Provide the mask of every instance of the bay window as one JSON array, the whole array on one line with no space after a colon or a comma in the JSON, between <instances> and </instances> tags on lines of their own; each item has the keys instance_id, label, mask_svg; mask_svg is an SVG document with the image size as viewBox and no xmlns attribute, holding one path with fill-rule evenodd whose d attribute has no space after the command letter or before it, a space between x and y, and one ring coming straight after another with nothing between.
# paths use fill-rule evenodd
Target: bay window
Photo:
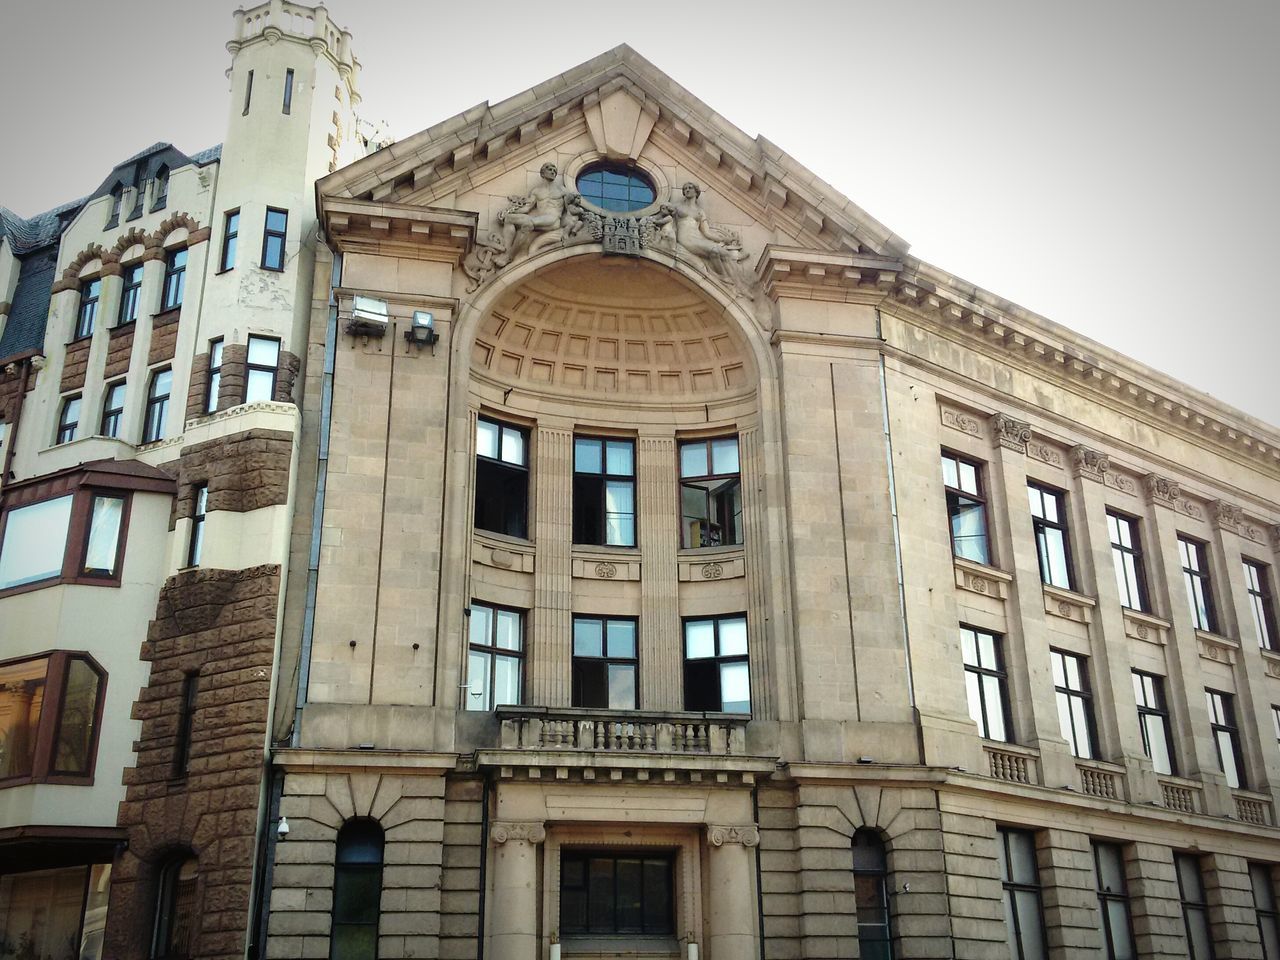
<instances>
[{"instance_id":1,"label":"bay window","mask_svg":"<svg viewBox=\"0 0 1280 960\"><path fill-rule=\"evenodd\" d=\"M26 782L92 783L106 678L105 673L88 654L56 651L42 656L0 662L0 786L7 781Z\"/></svg>"}]
</instances>

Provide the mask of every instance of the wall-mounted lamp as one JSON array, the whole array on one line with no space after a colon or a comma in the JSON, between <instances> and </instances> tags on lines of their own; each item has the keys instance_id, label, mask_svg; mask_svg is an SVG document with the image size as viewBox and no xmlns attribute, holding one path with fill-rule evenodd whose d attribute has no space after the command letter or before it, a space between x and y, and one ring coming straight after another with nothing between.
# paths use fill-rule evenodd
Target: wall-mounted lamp
<instances>
[{"instance_id":1,"label":"wall-mounted lamp","mask_svg":"<svg viewBox=\"0 0 1280 960\"><path fill-rule=\"evenodd\" d=\"M359 295L353 297L353 306L351 316L345 327L347 334L380 337L385 335L388 322L388 306L385 300Z\"/></svg>"},{"instance_id":2,"label":"wall-mounted lamp","mask_svg":"<svg viewBox=\"0 0 1280 960\"><path fill-rule=\"evenodd\" d=\"M434 329L434 317L432 313L427 311L414 311L411 324L404 332L404 337L408 342L416 345L420 348L425 345L429 345L433 347L439 338L438 334Z\"/></svg>"},{"instance_id":3,"label":"wall-mounted lamp","mask_svg":"<svg viewBox=\"0 0 1280 960\"><path fill-rule=\"evenodd\" d=\"M282 816L279 821L277 827L277 836L278 840L283 841L291 831L286 817Z\"/></svg>"}]
</instances>

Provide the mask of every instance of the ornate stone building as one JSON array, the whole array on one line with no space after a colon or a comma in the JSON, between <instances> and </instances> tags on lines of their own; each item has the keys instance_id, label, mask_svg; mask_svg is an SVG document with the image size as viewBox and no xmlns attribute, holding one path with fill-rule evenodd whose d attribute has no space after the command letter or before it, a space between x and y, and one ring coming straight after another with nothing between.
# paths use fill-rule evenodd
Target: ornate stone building
<instances>
[{"instance_id":1,"label":"ornate stone building","mask_svg":"<svg viewBox=\"0 0 1280 960\"><path fill-rule=\"evenodd\" d=\"M303 437L276 717L274 768L287 839L273 840L268 953L280 957L901 957L1259 957L1275 953L1280 650L1273 609L1280 438L1276 430L912 257L906 243L766 140L749 138L624 46L508 100L452 118L323 178L316 187L322 231L303 396Z\"/></svg>"},{"instance_id":2,"label":"ornate stone building","mask_svg":"<svg viewBox=\"0 0 1280 960\"><path fill-rule=\"evenodd\" d=\"M905 242L765 139L748 137L624 46L504 102L483 105L370 155L356 130L357 62L325 10L275 1L235 15L229 129L221 150L188 157L163 144L118 167L95 195L28 222L5 215L0 251L0 404L5 478L0 486L0 950L58 957L539 958L1280 958L1275 790L1280 781L1280 636L1274 611L1280 432L913 257Z\"/></svg>"}]
</instances>

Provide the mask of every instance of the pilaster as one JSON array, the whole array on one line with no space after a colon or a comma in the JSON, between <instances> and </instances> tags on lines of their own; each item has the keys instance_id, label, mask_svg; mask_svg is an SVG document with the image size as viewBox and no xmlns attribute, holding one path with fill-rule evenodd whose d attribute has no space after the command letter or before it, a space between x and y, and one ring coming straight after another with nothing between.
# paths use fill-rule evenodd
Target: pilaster
<instances>
[{"instance_id":1,"label":"pilaster","mask_svg":"<svg viewBox=\"0 0 1280 960\"><path fill-rule=\"evenodd\" d=\"M534 508L535 538L538 546L537 561L534 574L535 594L532 629L527 629L528 645L525 658L530 672L525 684L532 703L550 706L568 706L571 701L571 667L572 571L571 549L572 539L573 439L572 431L539 427L530 462L536 464Z\"/></svg>"}]
</instances>

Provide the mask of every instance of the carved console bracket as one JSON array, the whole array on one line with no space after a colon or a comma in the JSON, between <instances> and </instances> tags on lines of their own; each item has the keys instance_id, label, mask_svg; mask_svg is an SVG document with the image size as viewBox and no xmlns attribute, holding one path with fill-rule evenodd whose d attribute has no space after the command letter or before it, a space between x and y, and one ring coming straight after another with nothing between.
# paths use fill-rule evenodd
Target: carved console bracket
<instances>
[{"instance_id":1,"label":"carved console bracket","mask_svg":"<svg viewBox=\"0 0 1280 960\"><path fill-rule=\"evenodd\" d=\"M1106 475L1110 468L1109 457L1105 454L1078 444L1070 450L1075 473L1077 477L1088 479L1101 483L1105 482Z\"/></svg>"},{"instance_id":2,"label":"carved console bracket","mask_svg":"<svg viewBox=\"0 0 1280 960\"><path fill-rule=\"evenodd\" d=\"M754 825L712 825L708 824L706 829L708 843L716 848L728 844L740 844L746 847L756 847L760 840L758 828Z\"/></svg>"},{"instance_id":3,"label":"carved console bracket","mask_svg":"<svg viewBox=\"0 0 1280 960\"><path fill-rule=\"evenodd\" d=\"M990 423L996 439L1000 446L1023 454L1027 454L1027 446L1031 439L1031 429L1029 423L1020 421L1001 413L991 415Z\"/></svg>"},{"instance_id":4,"label":"carved console bracket","mask_svg":"<svg viewBox=\"0 0 1280 960\"><path fill-rule=\"evenodd\" d=\"M1227 531L1238 535L1244 522L1243 508L1221 500L1216 500L1211 506L1211 514L1213 525L1215 529Z\"/></svg>"},{"instance_id":5,"label":"carved console bracket","mask_svg":"<svg viewBox=\"0 0 1280 960\"><path fill-rule=\"evenodd\" d=\"M511 841L522 841L536 844L544 842L546 838L546 830L543 822L498 822L493 824L490 831L490 836L495 844L502 844Z\"/></svg>"},{"instance_id":6,"label":"carved console bracket","mask_svg":"<svg viewBox=\"0 0 1280 960\"><path fill-rule=\"evenodd\" d=\"M1144 478L1144 485L1149 502L1155 505L1175 509L1178 501L1181 497L1181 491L1177 482L1154 474L1147 474Z\"/></svg>"}]
</instances>

